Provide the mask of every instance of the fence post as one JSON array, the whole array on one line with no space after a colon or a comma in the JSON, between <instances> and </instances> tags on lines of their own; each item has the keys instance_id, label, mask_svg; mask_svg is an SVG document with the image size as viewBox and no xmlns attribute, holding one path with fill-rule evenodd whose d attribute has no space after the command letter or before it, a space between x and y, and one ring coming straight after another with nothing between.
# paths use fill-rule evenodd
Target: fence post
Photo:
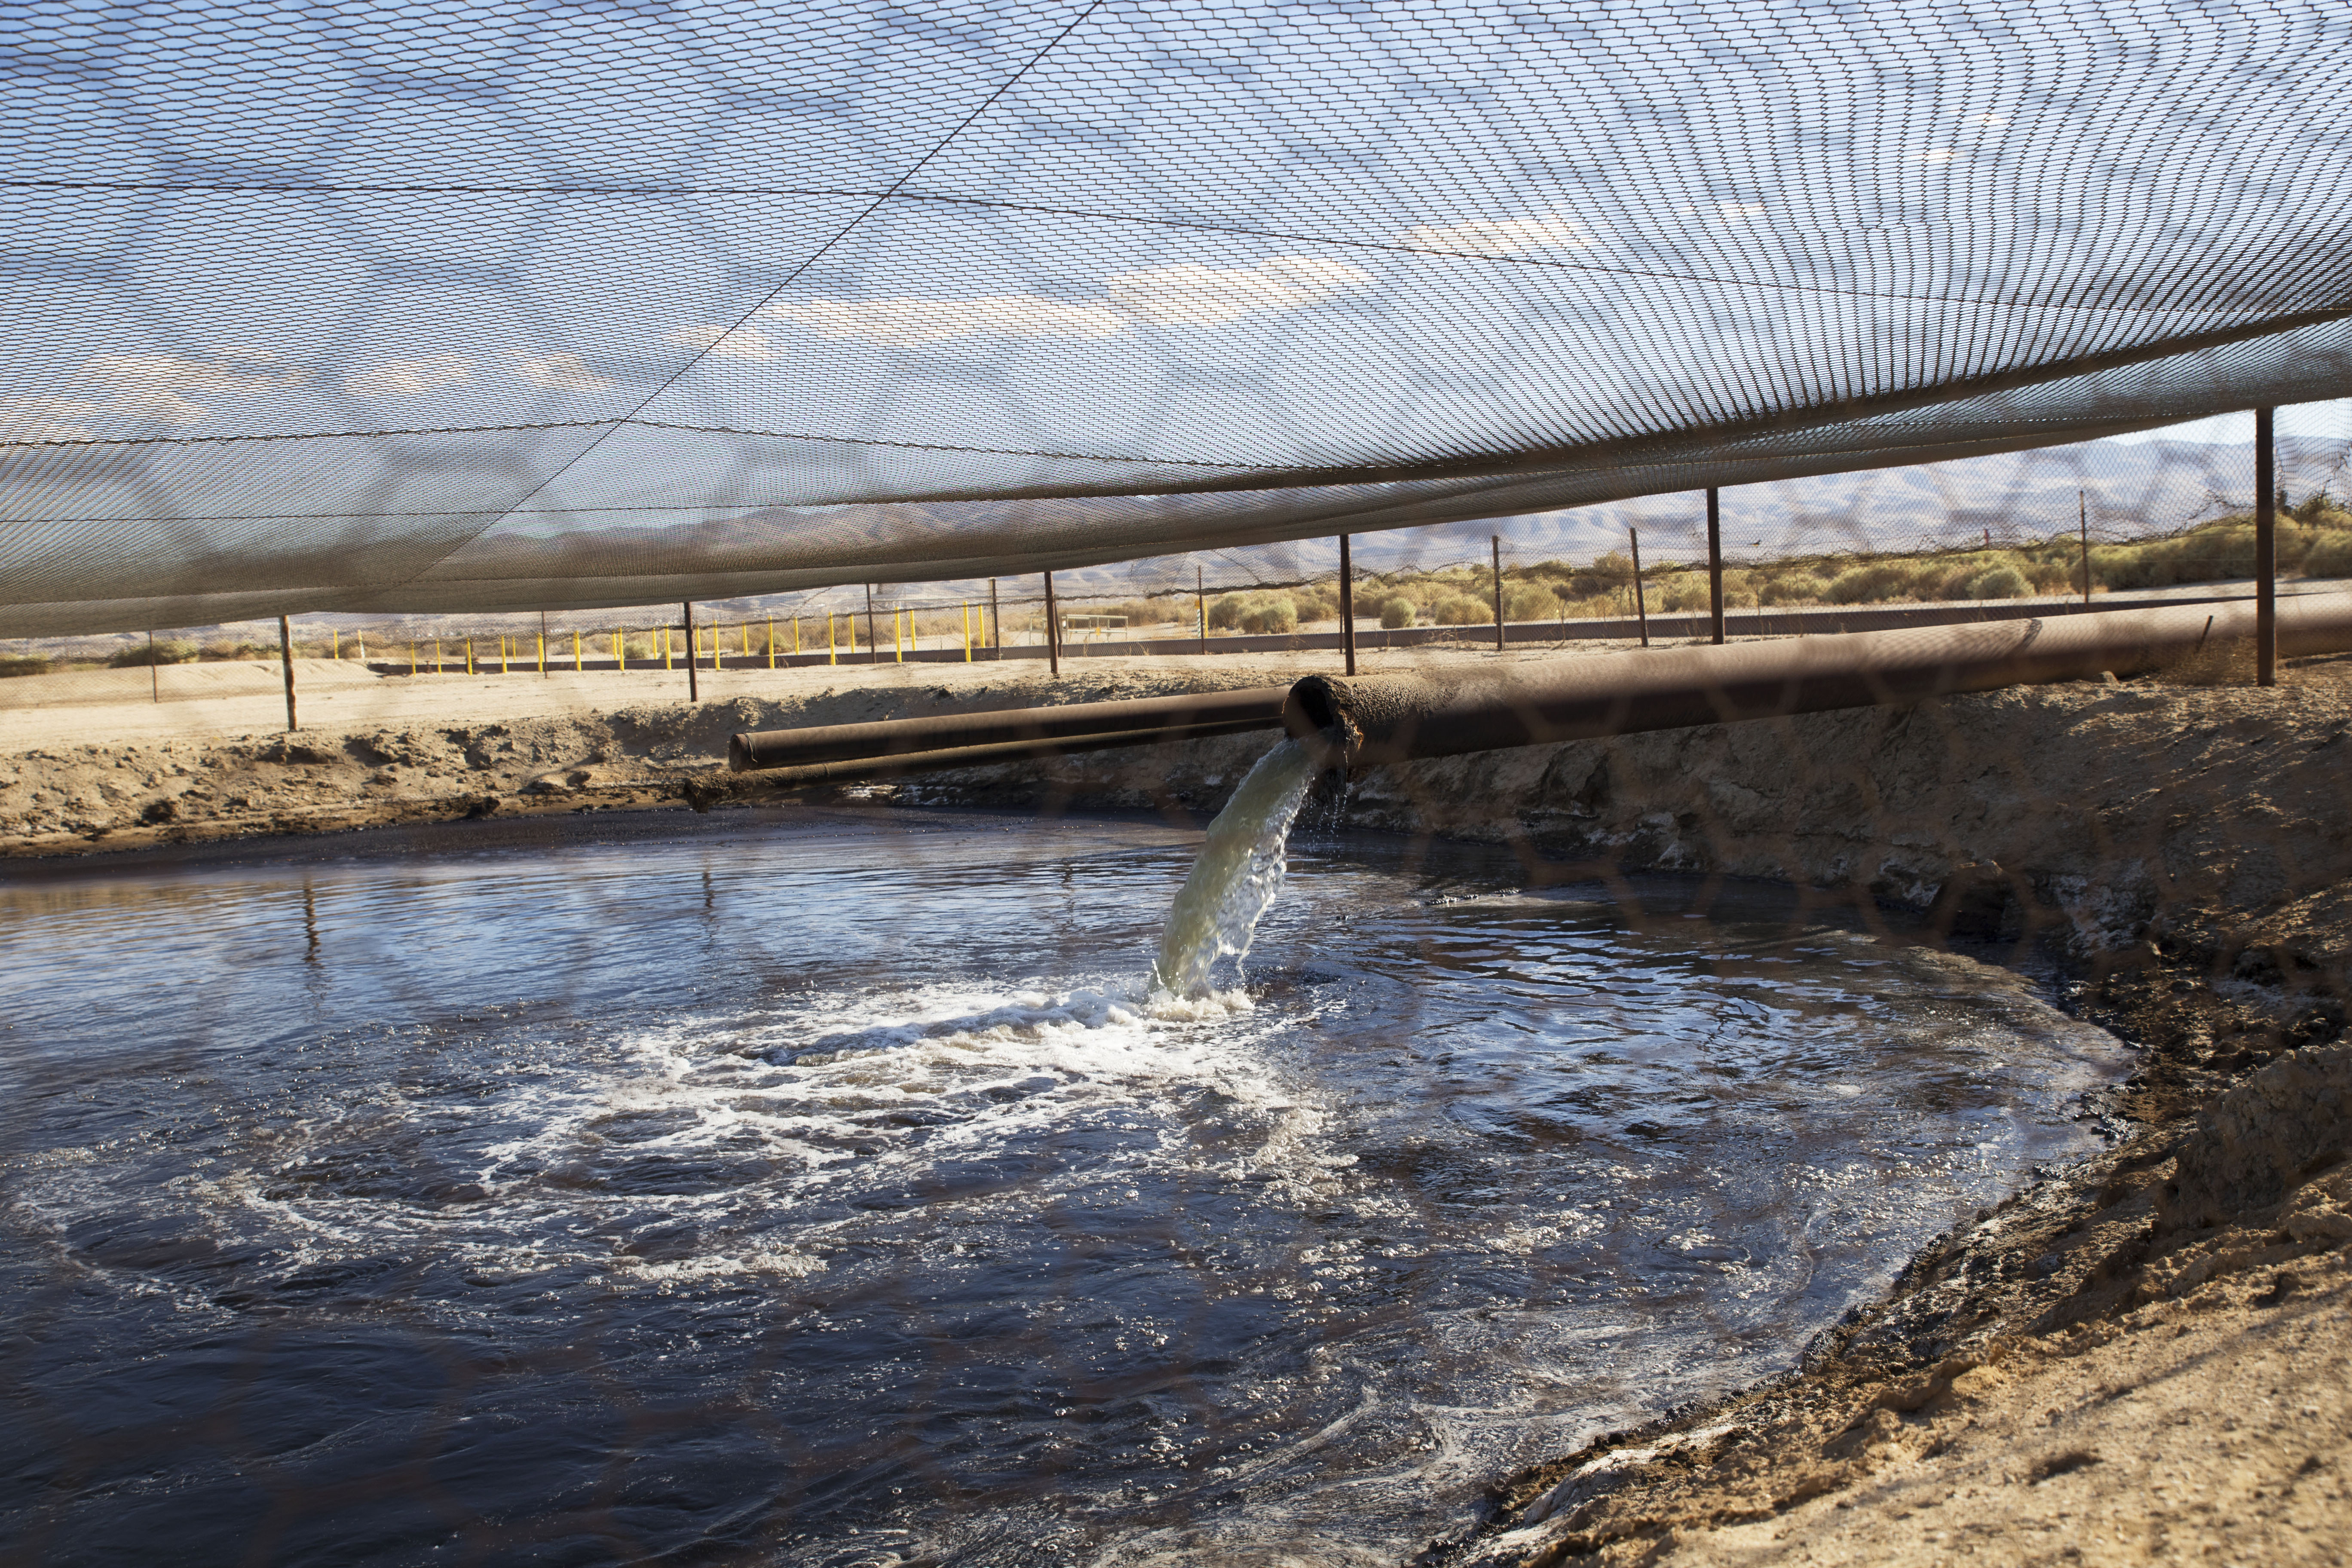
<instances>
[{"instance_id":1,"label":"fence post","mask_svg":"<svg viewBox=\"0 0 2352 1568\"><path fill-rule=\"evenodd\" d=\"M1499 534L1491 536L1493 556L1495 616L1496 619L1496 643L1498 653L1505 650L1504 601L1499 548Z\"/></svg>"},{"instance_id":2,"label":"fence post","mask_svg":"<svg viewBox=\"0 0 2352 1568\"><path fill-rule=\"evenodd\" d=\"M281 645L281 657L288 719L287 728L289 734L298 730L295 678L291 664L290 645L290 629L288 617L284 615L278 616Z\"/></svg>"},{"instance_id":3,"label":"fence post","mask_svg":"<svg viewBox=\"0 0 2352 1568\"><path fill-rule=\"evenodd\" d=\"M2265 407L2255 410L2255 479L2256 678L2259 686L2269 687L2276 685L2276 646L2275 548L2276 513L2274 437L2274 409Z\"/></svg>"},{"instance_id":4,"label":"fence post","mask_svg":"<svg viewBox=\"0 0 2352 1568\"><path fill-rule=\"evenodd\" d=\"M1639 552L1637 530L1629 526L1629 538L1631 548L1633 580L1641 647L1646 648L1650 646L1646 623L1646 613Z\"/></svg>"},{"instance_id":5,"label":"fence post","mask_svg":"<svg viewBox=\"0 0 2352 1568\"><path fill-rule=\"evenodd\" d=\"M1058 678L1059 649L1058 645L1058 626L1051 571L1044 573L1046 628L1046 643L1049 658L1049 676Z\"/></svg>"},{"instance_id":6,"label":"fence post","mask_svg":"<svg viewBox=\"0 0 2352 1568\"><path fill-rule=\"evenodd\" d=\"M1002 633L998 583L996 578L992 577L989 581L990 589L991 626L992 633L991 640L994 659L1002 661Z\"/></svg>"},{"instance_id":7,"label":"fence post","mask_svg":"<svg viewBox=\"0 0 2352 1568\"><path fill-rule=\"evenodd\" d=\"M1357 675L1357 657L1351 578L1350 537L1344 533L1339 537L1339 608L1344 655L1345 673L1349 676Z\"/></svg>"},{"instance_id":8,"label":"fence post","mask_svg":"<svg viewBox=\"0 0 2352 1568\"><path fill-rule=\"evenodd\" d=\"M687 657L690 702L699 702L697 678L698 652L690 602L684 602L682 607L687 646Z\"/></svg>"},{"instance_id":9,"label":"fence post","mask_svg":"<svg viewBox=\"0 0 2352 1568\"><path fill-rule=\"evenodd\" d=\"M1721 645L1726 641L1726 615L1724 593L1724 570L1720 533L1719 494L1717 488L1710 487L1706 491L1706 529L1713 644Z\"/></svg>"},{"instance_id":10,"label":"fence post","mask_svg":"<svg viewBox=\"0 0 2352 1568\"><path fill-rule=\"evenodd\" d=\"M2080 529L2084 604L2087 608L2091 603L2092 590L2092 566L2088 550L2086 490L2078 489L2078 524Z\"/></svg>"},{"instance_id":11,"label":"fence post","mask_svg":"<svg viewBox=\"0 0 2352 1568\"><path fill-rule=\"evenodd\" d=\"M1204 655L1208 652L1206 632L1204 579L1202 568L1196 564L1196 611L1198 621L1200 653Z\"/></svg>"}]
</instances>

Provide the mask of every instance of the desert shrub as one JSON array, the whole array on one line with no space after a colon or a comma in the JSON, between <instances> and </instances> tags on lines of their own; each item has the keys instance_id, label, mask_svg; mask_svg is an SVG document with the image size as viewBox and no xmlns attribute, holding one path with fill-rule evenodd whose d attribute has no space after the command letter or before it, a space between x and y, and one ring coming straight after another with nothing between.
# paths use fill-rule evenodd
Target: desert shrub
<instances>
[{"instance_id":1,"label":"desert shrub","mask_svg":"<svg viewBox=\"0 0 2352 1568\"><path fill-rule=\"evenodd\" d=\"M1402 595L1393 595L1382 601L1379 607L1380 625L1386 629L1408 628L1415 624L1417 610L1412 601Z\"/></svg>"},{"instance_id":2,"label":"desert shrub","mask_svg":"<svg viewBox=\"0 0 2352 1568\"><path fill-rule=\"evenodd\" d=\"M191 662L197 658L198 651L194 644L184 641L158 641L151 646L143 643L120 650L106 661L109 668L129 668Z\"/></svg>"},{"instance_id":3,"label":"desert shrub","mask_svg":"<svg viewBox=\"0 0 2352 1568\"><path fill-rule=\"evenodd\" d=\"M1212 629L1233 630L1259 635L1295 632L1299 619L1297 603L1289 595L1261 591L1252 592L1224 595L1210 606L1209 620Z\"/></svg>"},{"instance_id":4,"label":"desert shrub","mask_svg":"<svg viewBox=\"0 0 2352 1568\"><path fill-rule=\"evenodd\" d=\"M2317 577L2334 577L2352 575L2352 531L2325 532L2304 555L2301 569L2306 575Z\"/></svg>"},{"instance_id":5,"label":"desert shrub","mask_svg":"<svg viewBox=\"0 0 2352 1568\"><path fill-rule=\"evenodd\" d=\"M1297 617L1300 621L1335 620L1339 615L1339 603L1336 592L1313 585L1291 591L1290 596L1294 605Z\"/></svg>"},{"instance_id":6,"label":"desert shrub","mask_svg":"<svg viewBox=\"0 0 2352 1568\"><path fill-rule=\"evenodd\" d=\"M2014 565L2000 564L1980 573L1969 580L1965 586L1965 597L1977 600L2027 597L2032 593L2033 584Z\"/></svg>"},{"instance_id":7,"label":"desert shrub","mask_svg":"<svg viewBox=\"0 0 2352 1568\"><path fill-rule=\"evenodd\" d=\"M1809 574L1799 573L1763 580L1757 593L1758 601L1767 606L1814 604L1822 602L1828 592L1829 585L1821 577Z\"/></svg>"},{"instance_id":8,"label":"desert shrub","mask_svg":"<svg viewBox=\"0 0 2352 1568\"><path fill-rule=\"evenodd\" d=\"M1445 597L1432 606L1432 619L1439 625L1457 626L1492 624L1493 613L1490 605L1466 595L1455 594Z\"/></svg>"},{"instance_id":9,"label":"desert shrub","mask_svg":"<svg viewBox=\"0 0 2352 1568\"><path fill-rule=\"evenodd\" d=\"M1549 586L1533 583L1521 583L1506 585L1505 600L1507 619L1516 622L1531 622L1557 619L1559 614L1560 599Z\"/></svg>"},{"instance_id":10,"label":"desert shrub","mask_svg":"<svg viewBox=\"0 0 2352 1568\"><path fill-rule=\"evenodd\" d=\"M1708 583L1704 574L1677 573L1654 587L1654 603L1663 612L1676 613L1709 609L1711 602Z\"/></svg>"},{"instance_id":11,"label":"desert shrub","mask_svg":"<svg viewBox=\"0 0 2352 1568\"><path fill-rule=\"evenodd\" d=\"M1912 595L1916 570L1909 563L1885 561L1862 563L1841 573L1829 584L1825 596L1830 603L1840 605L1880 603Z\"/></svg>"},{"instance_id":12,"label":"desert shrub","mask_svg":"<svg viewBox=\"0 0 2352 1568\"><path fill-rule=\"evenodd\" d=\"M48 673L53 667L52 660L39 656L0 655L0 679L39 675Z\"/></svg>"}]
</instances>

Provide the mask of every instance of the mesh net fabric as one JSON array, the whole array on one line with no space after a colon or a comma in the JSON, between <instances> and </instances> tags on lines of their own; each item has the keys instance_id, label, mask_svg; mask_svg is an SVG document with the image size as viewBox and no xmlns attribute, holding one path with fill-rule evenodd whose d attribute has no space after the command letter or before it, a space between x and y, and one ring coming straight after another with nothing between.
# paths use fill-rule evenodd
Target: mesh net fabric
<instances>
[{"instance_id":1,"label":"mesh net fabric","mask_svg":"<svg viewBox=\"0 0 2352 1568\"><path fill-rule=\"evenodd\" d=\"M2344 98L2350 20L2321 5L1573 9L961 5L931 7L526 5L250 13L37 5L2 23L12 333L0 398L0 633L22 637L210 623L288 611L486 613L716 599L860 583L950 580L1510 515L1688 489L1998 453L2340 391L2352 353L2352 284L2337 234L2352 156L2314 107Z\"/></svg>"}]
</instances>

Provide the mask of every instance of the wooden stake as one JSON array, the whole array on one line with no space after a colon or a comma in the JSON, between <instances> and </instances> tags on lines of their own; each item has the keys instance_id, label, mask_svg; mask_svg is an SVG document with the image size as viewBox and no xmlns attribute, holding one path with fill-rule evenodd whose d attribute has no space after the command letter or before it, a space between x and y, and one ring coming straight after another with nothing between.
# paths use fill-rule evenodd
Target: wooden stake
<instances>
[{"instance_id":1,"label":"wooden stake","mask_svg":"<svg viewBox=\"0 0 2352 1568\"><path fill-rule=\"evenodd\" d=\"M2270 687L2276 685L2276 653L2275 542L2276 524L2274 409L2265 407L2255 410L2255 484L2256 670L2258 686Z\"/></svg>"},{"instance_id":2,"label":"wooden stake","mask_svg":"<svg viewBox=\"0 0 2352 1568\"><path fill-rule=\"evenodd\" d=\"M1354 676L1358 671L1353 605L1349 536L1343 533L1339 538L1339 608L1346 675Z\"/></svg>"},{"instance_id":3,"label":"wooden stake","mask_svg":"<svg viewBox=\"0 0 2352 1568\"><path fill-rule=\"evenodd\" d=\"M287 727L289 732L294 732L298 729L295 678L291 664L290 643L290 629L288 617L281 614L278 617L281 645L281 657L288 719Z\"/></svg>"},{"instance_id":4,"label":"wooden stake","mask_svg":"<svg viewBox=\"0 0 2352 1568\"><path fill-rule=\"evenodd\" d=\"M1724 569L1720 534L1719 491L1711 486L1706 491L1706 527L1713 644L1721 645L1726 641L1726 613L1724 593Z\"/></svg>"},{"instance_id":5,"label":"wooden stake","mask_svg":"<svg viewBox=\"0 0 2352 1568\"><path fill-rule=\"evenodd\" d=\"M1650 646L1646 623L1646 612L1638 545L1638 530L1629 527L1633 579L1641 647L1646 648Z\"/></svg>"},{"instance_id":6,"label":"wooden stake","mask_svg":"<svg viewBox=\"0 0 2352 1568\"><path fill-rule=\"evenodd\" d=\"M1499 534L1491 536L1494 578L1494 597L1496 648L1499 653L1505 649L1504 602L1499 549Z\"/></svg>"}]
</instances>

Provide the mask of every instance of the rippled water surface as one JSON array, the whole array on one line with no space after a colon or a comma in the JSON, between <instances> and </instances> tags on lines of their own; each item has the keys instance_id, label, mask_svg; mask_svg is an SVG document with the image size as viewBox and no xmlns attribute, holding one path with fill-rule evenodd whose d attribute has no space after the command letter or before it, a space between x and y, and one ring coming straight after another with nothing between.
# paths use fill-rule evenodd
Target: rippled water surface
<instances>
[{"instance_id":1,"label":"rippled water surface","mask_svg":"<svg viewBox=\"0 0 2352 1568\"><path fill-rule=\"evenodd\" d=\"M1198 842L1151 825L874 813L761 813L654 827L469 827L239 858L14 872L0 886L0 1126L8 1412L0 1443L0 1553L16 1561L278 1563L1392 1563L1467 1516L1486 1480L1611 1426L1777 1369L1933 1232L2084 1141L2074 1100L2114 1071L2117 1049L2004 972L1872 936L1775 892L1658 882L1526 890L1507 858L1371 839L1294 838L1288 887L1259 931L1245 983L1184 1007L1140 1001L1160 921Z\"/></svg>"}]
</instances>

